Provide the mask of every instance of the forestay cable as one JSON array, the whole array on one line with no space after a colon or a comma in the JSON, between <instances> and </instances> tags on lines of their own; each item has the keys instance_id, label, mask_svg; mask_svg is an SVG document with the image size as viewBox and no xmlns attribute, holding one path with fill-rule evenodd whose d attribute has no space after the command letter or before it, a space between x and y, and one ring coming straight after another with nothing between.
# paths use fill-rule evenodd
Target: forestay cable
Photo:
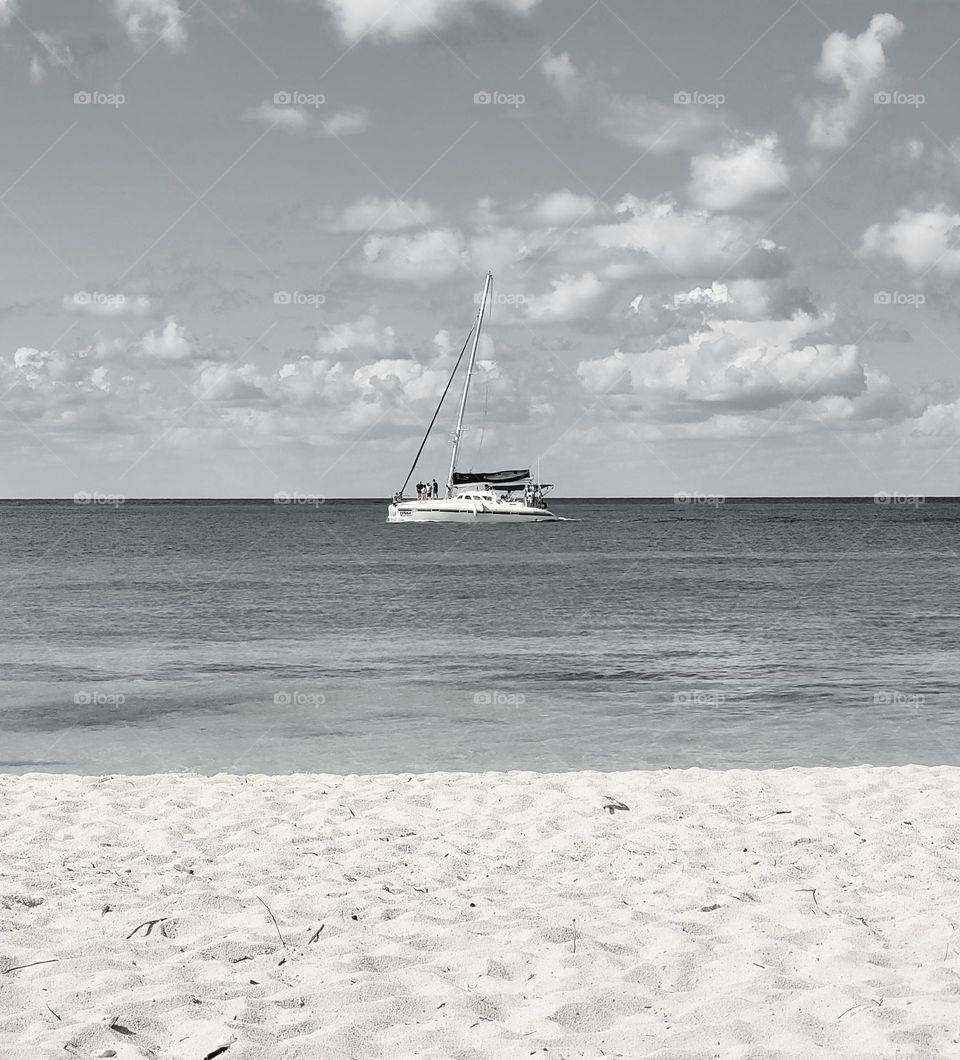
<instances>
[{"instance_id":1,"label":"forestay cable","mask_svg":"<svg viewBox=\"0 0 960 1060\"><path fill-rule=\"evenodd\" d=\"M401 497L414 472L418 462L443 403L455 376L460 363L476 327L476 322L469 330L460 353L435 411L418 450L416 456L400 491Z\"/></svg>"}]
</instances>

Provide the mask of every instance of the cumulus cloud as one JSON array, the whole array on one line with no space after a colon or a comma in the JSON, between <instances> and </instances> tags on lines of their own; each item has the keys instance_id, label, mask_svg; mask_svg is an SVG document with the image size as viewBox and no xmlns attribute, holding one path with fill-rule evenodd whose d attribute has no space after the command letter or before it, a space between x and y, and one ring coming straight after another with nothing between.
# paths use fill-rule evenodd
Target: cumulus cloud
<instances>
[{"instance_id":1,"label":"cumulus cloud","mask_svg":"<svg viewBox=\"0 0 960 1060\"><path fill-rule=\"evenodd\" d=\"M597 246L604 248L624 248L635 253L637 264L646 272L670 272L680 276L711 272L720 273L742 261L744 269L749 265L749 255L755 250L755 257L772 257L776 248L760 239L762 229L758 222L699 210L684 210L671 199L643 200L628 194L617 204L615 222L596 226L591 230Z\"/></svg>"},{"instance_id":2,"label":"cumulus cloud","mask_svg":"<svg viewBox=\"0 0 960 1060\"><path fill-rule=\"evenodd\" d=\"M192 389L196 396L205 402L238 405L266 401L268 396L263 388L263 379L254 365L248 363L240 366L210 363L202 365L199 369Z\"/></svg>"},{"instance_id":3,"label":"cumulus cloud","mask_svg":"<svg viewBox=\"0 0 960 1060\"><path fill-rule=\"evenodd\" d=\"M341 136L358 134L366 131L370 123L370 113L364 108L353 108L337 111L325 117L321 117L318 112L308 110L303 107L265 101L256 107L245 110L242 115L244 119L279 128L285 131L298 134L310 133L322 136Z\"/></svg>"},{"instance_id":4,"label":"cumulus cloud","mask_svg":"<svg viewBox=\"0 0 960 1060\"><path fill-rule=\"evenodd\" d=\"M18 13L19 9L19 0L0 0L0 28L7 27Z\"/></svg>"},{"instance_id":5,"label":"cumulus cloud","mask_svg":"<svg viewBox=\"0 0 960 1060\"><path fill-rule=\"evenodd\" d=\"M594 273L590 272L578 276L564 275L551 281L552 290L544 294L527 297L524 306L526 316L532 320L545 323L558 322L566 322L589 316L604 292L604 286Z\"/></svg>"},{"instance_id":6,"label":"cumulus cloud","mask_svg":"<svg viewBox=\"0 0 960 1060\"><path fill-rule=\"evenodd\" d=\"M455 230L446 228L436 228L411 235L373 235L363 244L361 269L368 274L385 279L408 280L420 283L428 283L455 275L466 263L466 243L462 234Z\"/></svg>"},{"instance_id":7,"label":"cumulus cloud","mask_svg":"<svg viewBox=\"0 0 960 1060\"><path fill-rule=\"evenodd\" d=\"M490 227L507 224L527 228L564 228L598 221L610 213L609 209L591 195L575 193L566 188L554 192L542 193L510 206L502 207L490 198L481 199L473 213L473 220L480 227Z\"/></svg>"},{"instance_id":8,"label":"cumulus cloud","mask_svg":"<svg viewBox=\"0 0 960 1060\"><path fill-rule=\"evenodd\" d=\"M847 146L866 109L872 101L873 91L883 80L886 70L886 58L884 46L896 40L903 32L903 23L892 14L875 14L863 34L852 38L841 32L831 33L824 42L819 63L815 69L816 76L827 83L838 85L842 91L839 97L817 100L809 104L808 142L817 148L838 149Z\"/></svg>"},{"instance_id":9,"label":"cumulus cloud","mask_svg":"<svg viewBox=\"0 0 960 1060\"><path fill-rule=\"evenodd\" d=\"M692 336L724 321L740 321L787 320L801 313L813 318L817 313L810 291L792 287L787 278L767 279L745 278L680 289L649 289L634 298L621 318L625 333L620 343L634 351L681 346L690 341Z\"/></svg>"},{"instance_id":10,"label":"cumulus cloud","mask_svg":"<svg viewBox=\"0 0 960 1060\"><path fill-rule=\"evenodd\" d=\"M932 271L946 277L960 276L960 214L950 211L943 204L929 210L919 212L905 207L898 210L893 221L886 224L874 224L867 228L862 237L860 251L865 255L872 255L902 264L915 276Z\"/></svg>"},{"instance_id":11,"label":"cumulus cloud","mask_svg":"<svg viewBox=\"0 0 960 1060\"><path fill-rule=\"evenodd\" d=\"M758 200L784 191L789 179L789 171L781 156L778 137L772 133L745 144L732 142L716 153L695 155L690 162L691 179L688 188L689 197L697 206L714 211L735 211L749 207Z\"/></svg>"},{"instance_id":12,"label":"cumulus cloud","mask_svg":"<svg viewBox=\"0 0 960 1060\"><path fill-rule=\"evenodd\" d=\"M276 126L290 132L306 132L312 125L312 116L304 108L288 105L276 105L266 101L254 108L249 108L241 115L244 119L258 122L263 124Z\"/></svg>"},{"instance_id":13,"label":"cumulus cloud","mask_svg":"<svg viewBox=\"0 0 960 1060\"><path fill-rule=\"evenodd\" d=\"M445 384L448 369L425 364L410 358L383 358L355 368L339 359L302 357L281 366L271 396L278 405L294 410L319 408L326 411L325 428L334 434L345 434L373 427L389 413L394 425L418 422L424 408L436 401Z\"/></svg>"},{"instance_id":14,"label":"cumulus cloud","mask_svg":"<svg viewBox=\"0 0 960 1060\"><path fill-rule=\"evenodd\" d=\"M380 278L425 284L458 276L464 268L478 278L489 268L496 273L501 290L529 294L531 270L538 268L559 275L582 277L593 274L593 283L618 284L642 277L665 275L696 277L727 272L732 279L781 275L786 266L782 250L764 237L761 218L680 207L673 199L644 200L628 194L612 207L563 191L502 208L485 199L471 217L473 229L438 226L415 232L378 233L368 236L352 262L354 270Z\"/></svg>"},{"instance_id":15,"label":"cumulus cloud","mask_svg":"<svg viewBox=\"0 0 960 1060\"><path fill-rule=\"evenodd\" d=\"M150 313L152 306L151 299L144 295L136 295L119 292L101 292L82 291L63 297L62 306L65 311L86 316L109 318L128 317L141 317Z\"/></svg>"},{"instance_id":16,"label":"cumulus cloud","mask_svg":"<svg viewBox=\"0 0 960 1060\"><path fill-rule=\"evenodd\" d=\"M317 339L316 346L317 352L323 354L343 353L348 351L353 354L362 354L375 353L383 355L394 355L400 346L393 326L381 326L375 309L352 321L335 324L329 327L328 332Z\"/></svg>"},{"instance_id":17,"label":"cumulus cloud","mask_svg":"<svg viewBox=\"0 0 960 1060\"><path fill-rule=\"evenodd\" d=\"M751 413L801 401L812 402L828 397L854 398L866 392L866 378L858 346L809 341L833 321L828 317L814 317L802 314L785 321L709 321L686 342L637 354L617 349L610 357L579 363L578 374L588 388L597 392L630 392L642 395L660 407L660 415L670 418L708 418L720 412Z\"/></svg>"},{"instance_id":18,"label":"cumulus cloud","mask_svg":"<svg viewBox=\"0 0 960 1060\"><path fill-rule=\"evenodd\" d=\"M182 20L183 16L177 0L114 0L114 10L130 40L138 47L145 47L154 43L158 38L162 39L171 50L180 50L186 42L186 36Z\"/></svg>"},{"instance_id":19,"label":"cumulus cloud","mask_svg":"<svg viewBox=\"0 0 960 1060\"><path fill-rule=\"evenodd\" d=\"M454 22L474 14L483 7L495 9L517 16L526 16L540 0L405 0L401 4L394 0L320 0L334 19L341 33L348 42L354 43L365 37L383 40L403 40L441 29Z\"/></svg>"},{"instance_id":20,"label":"cumulus cloud","mask_svg":"<svg viewBox=\"0 0 960 1060\"><path fill-rule=\"evenodd\" d=\"M580 73L566 52L556 55L547 55L541 62L541 73L569 108L584 115L604 134L615 140L632 147L639 147L652 154L663 155L682 149L702 146L721 134L723 127L717 113L696 105L676 105L642 97L623 97L614 92L599 79Z\"/></svg>"},{"instance_id":21,"label":"cumulus cloud","mask_svg":"<svg viewBox=\"0 0 960 1060\"><path fill-rule=\"evenodd\" d=\"M141 339L139 348L143 353L166 361L181 362L193 359L198 352L196 345L183 326L173 318L167 318L159 332L151 329Z\"/></svg>"},{"instance_id":22,"label":"cumulus cloud","mask_svg":"<svg viewBox=\"0 0 960 1060\"><path fill-rule=\"evenodd\" d=\"M0 355L0 383L5 397L0 410L0 424L6 429L19 430L25 425L48 436L69 439L71 443L92 442L102 451L112 445L107 440L110 435L135 435L142 431L142 417L136 413L138 406L152 413L154 409L139 405L141 396L136 385L122 377L115 377L109 367L100 363L84 350L69 352L20 346L13 354Z\"/></svg>"},{"instance_id":23,"label":"cumulus cloud","mask_svg":"<svg viewBox=\"0 0 960 1060\"><path fill-rule=\"evenodd\" d=\"M319 124L322 134L334 137L359 134L365 132L370 126L370 112L364 107L355 107L336 112L329 117L320 120Z\"/></svg>"},{"instance_id":24,"label":"cumulus cloud","mask_svg":"<svg viewBox=\"0 0 960 1060\"><path fill-rule=\"evenodd\" d=\"M369 195L360 198L339 211L329 207L324 210L324 224L328 231L338 232L401 231L433 224L436 220L436 211L424 200L405 201Z\"/></svg>"}]
</instances>

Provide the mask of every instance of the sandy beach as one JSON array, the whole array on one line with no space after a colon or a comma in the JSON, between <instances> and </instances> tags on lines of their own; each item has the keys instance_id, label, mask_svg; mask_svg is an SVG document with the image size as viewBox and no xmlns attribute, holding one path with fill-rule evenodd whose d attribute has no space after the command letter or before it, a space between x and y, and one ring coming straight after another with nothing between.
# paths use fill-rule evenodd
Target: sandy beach
<instances>
[{"instance_id":1,"label":"sandy beach","mask_svg":"<svg viewBox=\"0 0 960 1060\"><path fill-rule=\"evenodd\" d=\"M948 1057L960 1055L960 934L958 920L960 768L863 768L772 771L486 774L84 777L32 774L0 777L0 1057L240 1058L600 1058ZM628 809L604 808L609 796Z\"/></svg>"}]
</instances>

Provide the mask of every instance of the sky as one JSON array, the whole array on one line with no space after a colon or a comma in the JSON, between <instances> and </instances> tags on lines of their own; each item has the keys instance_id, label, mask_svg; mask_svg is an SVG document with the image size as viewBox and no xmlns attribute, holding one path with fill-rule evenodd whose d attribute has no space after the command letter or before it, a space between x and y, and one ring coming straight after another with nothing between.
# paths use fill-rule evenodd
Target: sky
<instances>
[{"instance_id":1,"label":"sky","mask_svg":"<svg viewBox=\"0 0 960 1060\"><path fill-rule=\"evenodd\" d=\"M910 0L890 9L863 2L610 0L0 0L0 496L390 496L402 483L470 326L487 269L495 274L492 313L482 338L462 449L461 469L539 466L561 496L960 494L960 323L955 306L960 266L960 1ZM417 473L444 481L456 401L451 392Z\"/></svg>"}]
</instances>

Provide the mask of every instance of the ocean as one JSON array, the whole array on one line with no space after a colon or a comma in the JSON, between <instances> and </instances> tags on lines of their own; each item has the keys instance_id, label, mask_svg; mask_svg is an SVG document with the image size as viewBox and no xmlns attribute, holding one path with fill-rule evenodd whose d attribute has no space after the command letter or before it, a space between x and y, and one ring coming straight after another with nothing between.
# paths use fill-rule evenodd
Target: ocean
<instances>
[{"instance_id":1,"label":"ocean","mask_svg":"<svg viewBox=\"0 0 960 1060\"><path fill-rule=\"evenodd\" d=\"M960 504L955 500L690 500L556 499L550 504L567 522L526 526L387 525L385 500L290 504L256 501L0 502L0 769L7 772L148 773L186 770L245 773L623 769L703 766L715 768L871 764L957 764L960 607Z\"/></svg>"}]
</instances>

